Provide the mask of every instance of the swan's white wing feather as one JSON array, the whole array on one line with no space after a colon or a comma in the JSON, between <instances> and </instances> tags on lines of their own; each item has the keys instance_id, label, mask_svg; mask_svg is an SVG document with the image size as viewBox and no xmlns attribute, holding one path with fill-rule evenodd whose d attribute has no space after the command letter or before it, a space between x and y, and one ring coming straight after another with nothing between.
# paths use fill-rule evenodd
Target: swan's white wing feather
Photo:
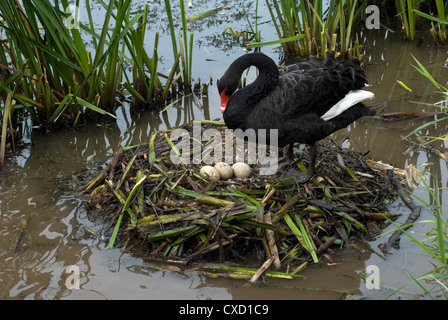
<instances>
[{"instance_id":1,"label":"swan's white wing feather","mask_svg":"<svg viewBox=\"0 0 448 320\"><path fill-rule=\"evenodd\" d=\"M337 103L330 109L321 117L323 120L328 121L334 118L350 108L356 104L365 100L374 98L374 94L371 92L363 90L352 90L342 99Z\"/></svg>"}]
</instances>

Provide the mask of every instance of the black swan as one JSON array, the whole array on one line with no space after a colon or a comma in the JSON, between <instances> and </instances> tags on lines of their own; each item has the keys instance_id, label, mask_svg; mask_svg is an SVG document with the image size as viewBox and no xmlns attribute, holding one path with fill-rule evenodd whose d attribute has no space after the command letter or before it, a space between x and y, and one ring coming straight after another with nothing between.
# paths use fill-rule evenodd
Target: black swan
<instances>
[{"instance_id":1,"label":"black swan","mask_svg":"<svg viewBox=\"0 0 448 320\"><path fill-rule=\"evenodd\" d=\"M350 61L337 61L332 54L324 61L313 59L307 62L302 62L279 69L272 59L262 53L249 53L240 57L233 62L218 82L218 89L221 99L221 109L226 126L230 129L254 129L257 133L257 129L278 129L278 145L282 147L289 145L289 155L292 155L292 144L297 143L309 144L310 148L310 162L307 173L295 175L299 183L306 183L313 177L315 169L315 161L317 149L316 142L347 126L361 117L375 115L375 111L360 102L372 98L375 94L361 89L367 84L366 77L357 58ZM256 66L259 72L257 79L252 83L243 88L237 90L243 71L251 66Z\"/></svg>"}]
</instances>

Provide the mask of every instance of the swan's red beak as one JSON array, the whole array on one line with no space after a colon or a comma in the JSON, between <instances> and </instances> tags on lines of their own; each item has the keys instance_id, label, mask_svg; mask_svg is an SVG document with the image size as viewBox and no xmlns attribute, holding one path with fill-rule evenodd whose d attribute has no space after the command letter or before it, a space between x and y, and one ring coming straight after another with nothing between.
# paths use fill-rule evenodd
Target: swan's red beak
<instances>
[{"instance_id":1,"label":"swan's red beak","mask_svg":"<svg viewBox=\"0 0 448 320\"><path fill-rule=\"evenodd\" d=\"M221 96L221 105L220 109L222 113L224 113L227 107L227 106L229 99L229 98L225 93L226 90L223 90L220 96Z\"/></svg>"}]
</instances>

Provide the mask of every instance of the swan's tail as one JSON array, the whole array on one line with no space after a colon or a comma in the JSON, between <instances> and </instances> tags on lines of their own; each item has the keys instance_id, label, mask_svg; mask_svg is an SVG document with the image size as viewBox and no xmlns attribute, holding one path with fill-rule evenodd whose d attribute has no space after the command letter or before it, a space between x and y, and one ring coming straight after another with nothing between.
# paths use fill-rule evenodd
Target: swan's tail
<instances>
[{"instance_id":1,"label":"swan's tail","mask_svg":"<svg viewBox=\"0 0 448 320\"><path fill-rule=\"evenodd\" d=\"M323 120L328 121L336 117L342 113L358 103L368 99L373 99L375 95L371 92L363 90L352 90L342 99L337 103L330 109L321 117Z\"/></svg>"}]
</instances>

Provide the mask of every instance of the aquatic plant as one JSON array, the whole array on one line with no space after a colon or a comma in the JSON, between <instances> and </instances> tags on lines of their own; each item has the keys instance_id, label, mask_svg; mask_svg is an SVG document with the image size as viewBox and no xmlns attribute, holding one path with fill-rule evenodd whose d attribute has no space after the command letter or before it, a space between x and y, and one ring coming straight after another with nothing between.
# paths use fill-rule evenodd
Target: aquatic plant
<instances>
[{"instance_id":1,"label":"aquatic plant","mask_svg":"<svg viewBox=\"0 0 448 320\"><path fill-rule=\"evenodd\" d=\"M367 2L354 0L330 1L327 10L324 12L322 1L316 1L302 0L297 3L292 0L271 1L266 0L266 4L280 40L285 39L292 39L281 43L284 50L287 55L294 55L309 56L316 55L324 58L331 52L350 58L360 56L360 49L358 40L354 36L352 32L354 26L359 20L365 9Z\"/></svg>"},{"instance_id":2,"label":"aquatic plant","mask_svg":"<svg viewBox=\"0 0 448 320\"><path fill-rule=\"evenodd\" d=\"M178 38L179 44L179 51L178 49L177 42L176 38L178 33L175 31L170 1L169 0L165 0L165 6L168 18L174 58L176 62L180 58L180 63L176 67L177 73L182 67L183 80L182 82L182 78L179 83L182 89L188 92L191 91L192 79L192 61L193 39L194 37L192 31L188 36L187 25L187 19L185 11L185 5L183 0L179 1L181 13L181 18L183 41L180 37Z\"/></svg>"},{"instance_id":3,"label":"aquatic plant","mask_svg":"<svg viewBox=\"0 0 448 320\"><path fill-rule=\"evenodd\" d=\"M399 19L401 20L404 32L406 38L412 41L414 40L415 36L416 13L414 11L419 5L416 0L396 0L395 3Z\"/></svg>"},{"instance_id":4,"label":"aquatic plant","mask_svg":"<svg viewBox=\"0 0 448 320\"><path fill-rule=\"evenodd\" d=\"M80 42L78 37L70 35L69 29L65 26L59 10L48 2L44 0L33 3L24 0L22 7L14 1L4 1L0 2L0 8L6 39L3 44L5 53L1 58L4 71L4 84L0 90L1 96L6 92L13 92L13 98L16 102L16 106L24 107L31 115L35 121L53 123L61 114L61 110L71 106L79 106L76 99L82 99L87 98L92 82L84 86L80 86L86 79L84 75L88 72L90 55ZM77 108L72 110L71 115L76 116ZM70 99L64 100L68 95L72 95Z\"/></svg>"},{"instance_id":5,"label":"aquatic plant","mask_svg":"<svg viewBox=\"0 0 448 320\"><path fill-rule=\"evenodd\" d=\"M7 0L0 3L1 28L4 32L3 48L0 52L0 62L2 69L0 92L3 107L6 103L7 94L12 93L13 109L11 114L18 114L14 110L23 110L32 117L35 123L51 126L60 118L69 119L76 125L82 115L89 115L88 110L103 114L111 114L117 104L116 100L118 95L130 93L135 100L142 103L163 103L168 96L169 89L175 81L174 77L179 77L175 72L181 65L183 72L183 78L176 82L186 91L191 86L193 35L191 32L187 43L185 10L182 10L185 46L180 39L181 51L177 52L177 46L173 47L175 57L171 74L167 78L163 86L157 71L158 61L157 49L158 43L158 32L154 38L154 50L151 57L144 49L144 39L148 21L148 6L141 12L131 13L131 0L109 2L97 1L105 8L104 22L98 33L92 17L90 0L86 0L87 26L78 20L78 7L70 7L68 0L62 0L53 4L50 0L23 1L22 5L13 0ZM128 75L123 65L128 62L132 64L132 76ZM86 38L92 37L93 50L89 49ZM167 11L171 22L171 11ZM70 12L70 8L75 8L75 12ZM175 40L175 32L171 34Z\"/></svg>"},{"instance_id":6,"label":"aquatic plant","mask_svg":"<svg viewBox=\"0 0 448 320\"><path fill-rule=\"evenodd\" d=\"M108 111L113 111L119 83L123 73L123 58L121 43L133 24L140 18L141 14L137 14L131 19L124 19L130 7L131 0L120 2L118 7L112 2L107 5L103 3L107 10L101 34L95 33L88 0L87 5L90 27L73 20L72 13L66 14L63 8L69 8L68 0L62 0L59 7L46 0L30 1L23 1L23 7L11 0L0 3L0 13L3 19L3 27L6 36L5 47L6 54L1 56L1 63L9 68L5 76L5 85L1 87L0 92L14 92L13 98L19 106L23 106L37 123L51 126L61 117L72 120L75 126L81 115L89 109L93 111L111 115ZM86 42L82 37L81 29L94 38L94 55L87 49ZM110 35L109 23L114 16L116 26ZM112 12L117 9L117 14Z\"/></svg>"},{"instance_id":7,"label":"aquatic plant","mask_svg":"<svg viewBox=\"0 0 448 320\"><path fill-rule=\"evenodd\" d=\"M408 223L400 226L392 222L396 229L389 232L394 232L398 231L402 233L414 244L421 248L427 255L435 260L439 264L434 266L434 269L419 276L415 276L409 273L410 283L416 283L421 289L421 293L414 298L424 295L432 299L448 299L448 295L447 282L448 276L446 272L448 267L447 261L448 239L447 231L448 225L448 220L444 219L444 215L441 200L439 180L438 176L432 176L432 188L423 178L421 181L429 196L429 202L410 192L414 198L420 201L425 209L431 211L434 215L435 219ZM414 57L413 58L417 64L412 66L429 81L445 98L434 105L439 105L445 113L445 115L435 120L427 122L413 130L404 138L408 138L412 135L416 136L419 143L429 145L438 140L446 140L447 134L437 137L424 137L418 134L422 129L448 119L446 115L448 111L448 89L436 81L423 64ZM416 223L423 223L436 226L432 230L427 233L425 239L421 240L406 230ZM435 152L443 159L447 162L448 158L445 154L434 147ZM403 286L393 291L387 298L391 297L402 292ZM426 285L421 285L423 281Z\"/></svg>"},{"instance_id":8,"label":"aquatic plant","mask_svg":"<svg viewBox=\"0 0 448 320\"><path fill-rule=\"evenodd\" d=\"M305 56L318 56L325 58L330 51L346 58L361 57L360 47L355 28L366 16L366 9L368 5L379 5L379 1L360 1L354 0L330 1L325 8L322 1L302 0L298 1L290 0L265 0L273 24L277 32L278 39L249 42L246 47L251 48L276 44L281 45L286 55L292 56L296 55ZM418 16L431 20L431 35L435 41L445 41L447 37L447 29L448 1L440 0L434 1L437 9L437 15L431 13L433 3L429 1L405 0L394 0L396 14L393 19L400 21L406 39L413 41L415 38ZM382 3L387 13L387 0ZM419 10L423 6L428 13ZM230 26L226 28L234 34ZM389 28L380 23L383 28Z\"/></svg>"},{"instance_id":9,"label":"aquatic plant","mask_svg":"<svg viewBox=\"0 0 448 320\"><path fill-rule=\"evenodd\" d=\"M431 22L431 26L429 31L434 41L442 42L446 41L448 36L447 29L448 1L441 0L431 1L403 0L395 0L395 5L398 19L399 19L402 25L404 36L407 40L414 41L416 32L418 28L417 23L417 19L419 17ZM435 4L435 10L433 13L433 7ZM421 10L427 11L425 13Z\"/></svg>"},{"instance_id":10,"label":"aquatic plant","mask_svg":"<svg viewBox=\"0 0 448 320\"><path fill-rule=\"evenodd\" d=\"M54 3L48 0L24 1L20 3L14 0L0 1L0 30L4 32L0 54L0 103L2 114L2 156L7 139L12 140L17 127L18 118L22 115L31 117L35 125L51 127L60 119L64 119L76 126L80 120L99 114L112 116L120 96L130 95L135 103L147 105L163 105L177 90L191 91L193 44L193 33L187 34L187 20L184 9L184 2L180 0L183 31L183 41L179 38L180 49L178 52L169 0L165 1L173 42L174 61L169 75L165 76L158 72L158 32L154 36L153 51L148 53L145 49L144 39L148 23L148 4L142 12L131 12L132 0L114 1L106 2L97 0L105 11L103 25L98 29L93 20L90 0L86 0L87 24L79 21L79 8L69 4L69 0L62 0ZM127 63L131 65L131 74L123 67ZM92 40L92 46L87 41L89 36Z\"/></svg>"},{"instance_id":11,"label":"aquatic plant","mask_svg":"<svg viewBox=\"0 0 448 320\"><path fill-rule=\"evenodd\" d=\"M418 66L414 66L414 68L427 79L431 84L435 86L437 90L439 90L440 94L444 96L444 99L434 104L434 106L439 106L445 112L444 116L432 121L427 122L420 126L415 129L405 136L404 139L416 134L420 141L422 138L418 134L422 129L440 122L448 120L448 89L440 84L435 79L423 65L423 64L418 61L415 57L413 57ZM431 143L438 139L446 139L448 133L436 138L432 137L431 140L423 142L426 144ZM446 160L448 160L448 157L444 156L445 155L439 154Z\"/></svg>"},{"instance_id":12,"label":"aquatic plant","mask_svg":"<svg viewBox=\"0 0 448 320\"><path fill-rule=\"evenodd\" d=\"M239 31L234 31L231 26L227 26L223 33L230 32L236 41L241 37L244 43L248 44L249 49L251 43L261 43L261 34L258 28L258 6L259 2L257 0L255 6L255 17L253 25L249 19L249 15L243 7L243 11L249 28L245 30Z\"/></svg>"},{"instance_id":13,"label":"aquatic plant","mask_svg":"<svg viewBox=\"0 0 448 320\"><path fill-rule=\"evenodd\" d=\"M447 28L448 20L447 21L448 13L448 1L439 0L435 0L436 4L437 12L438 17L420 11L414 8L414 13L427 19L431 20L431 27L430 32L432 36L434 41L438 41L445 42L448 38L448 26ZM437 27L433 26L435 21L437 23Z\"/></svg>"}]
</instances>

